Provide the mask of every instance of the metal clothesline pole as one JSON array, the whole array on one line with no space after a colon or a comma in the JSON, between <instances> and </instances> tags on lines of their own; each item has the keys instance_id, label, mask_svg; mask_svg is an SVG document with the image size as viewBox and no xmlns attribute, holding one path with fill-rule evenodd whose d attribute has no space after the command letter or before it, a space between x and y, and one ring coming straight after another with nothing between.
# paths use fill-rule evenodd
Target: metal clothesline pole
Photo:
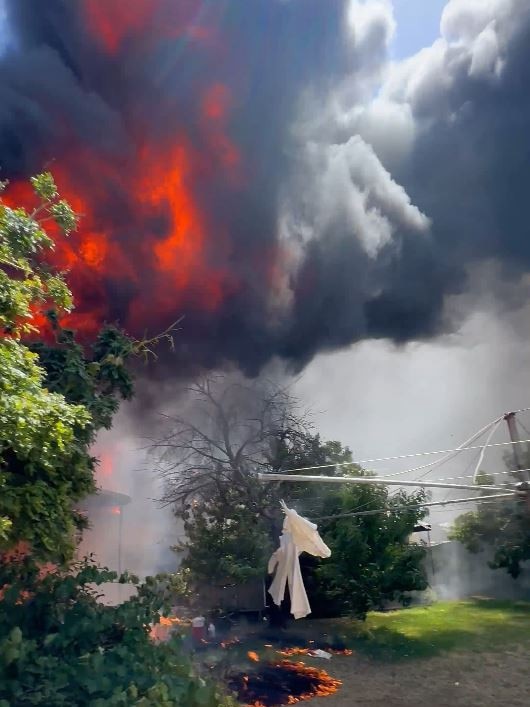
<instances>
[{"instance_id":1,"label":"metal clothesline pole","mask_svg":"<svg viewBox=\"0 0 530 707\"><path fill-rule=\"evenodd\" d=\"M407 486L429 488L461 489L477 491L492 490L498 491L507 490L506 486L467 484L457 484L427 481L416 481L389 479L382 477L363 477L341 476L302 475L290 474L272 474L257 473L256 478L260 481L275 482L332 483L371 484L377 484L389 486Z\"/></svg>"}]
</instances>

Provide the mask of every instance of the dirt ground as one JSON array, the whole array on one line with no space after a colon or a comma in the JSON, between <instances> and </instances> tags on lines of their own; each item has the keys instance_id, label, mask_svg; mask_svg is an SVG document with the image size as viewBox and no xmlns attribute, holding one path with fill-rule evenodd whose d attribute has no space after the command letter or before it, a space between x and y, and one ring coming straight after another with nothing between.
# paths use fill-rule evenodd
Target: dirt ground
<instances>
[{"instance_id":1,"label":"dirt ground","mask_svg":"<svg viewBox=\"0 0 530 707\"><path fill-rule=\"evenodd\" d=\"M394 663L376 662L360 656L334 656L329 662L323 660L318 662L329 674L343 681L343 685L334 696L309 700L306 704L312 707L530 707L530 656L527 648L485 653L453 654Z\"/></svg>"}]
</instances>

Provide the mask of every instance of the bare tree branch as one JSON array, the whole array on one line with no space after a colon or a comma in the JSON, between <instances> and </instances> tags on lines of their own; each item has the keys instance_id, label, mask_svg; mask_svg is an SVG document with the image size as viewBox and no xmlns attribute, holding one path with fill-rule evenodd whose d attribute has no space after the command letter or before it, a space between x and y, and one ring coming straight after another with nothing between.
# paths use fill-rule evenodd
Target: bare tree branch
<instances>
[{"instance_id":1,"label":"bare tree branch","mask_svg":"<svg viewBox=\"0 0 530 707\"><path fill-rule=\"evenodd\" d=\"M160 413L165 425L159 438L151 440L150 449L155 461L155 471L165 482L164 503L173 505L177 514L182 516L192 501L206 501L214 494L221 495L237 491L245 502L255 504L259 512L269 517L269 511L261 506L270 495L271 485L266 492L253 478L253 471L279 471L288 462L290 451L297 440L308 434L311 426L307 414L300 412L298 404L285 387L281 388L269 382L257 384L238 381L232 382L220 375L208 377L189 386L186 390L191 402L189 415L185 416Z\"/></svg>"}]
</instances>

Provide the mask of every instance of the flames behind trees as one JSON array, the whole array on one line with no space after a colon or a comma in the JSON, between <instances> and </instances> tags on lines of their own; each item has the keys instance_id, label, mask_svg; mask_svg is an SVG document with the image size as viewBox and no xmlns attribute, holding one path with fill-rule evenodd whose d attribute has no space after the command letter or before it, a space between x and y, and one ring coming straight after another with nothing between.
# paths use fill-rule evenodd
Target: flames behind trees
<instances>
[{"instance_id":1,"label":"flames behind trees","mask_svg":"<svg viewBox=\"0 0 530 707\"><path fill-rule=\"evenodd\" d=\"M104 322L117 322L134 336L163 329L181 315L186 317L186 344L181 347L178 372L171 360L172 376L197 365L208 368L230 361L254 372L282 349L289 323L286 285L291 255L278 239L277 176L269 174L264 155L282 154L280 133L271 144L272 130L284 131L287 126L275 125L297 92L290 93L287 73L283 111L270 94L263 125L258 124L251 98L253 62L242 62L242 52L255 51L245 28L253 14L244 3L234 7L195 0L144 0L66 3L60 0L38 5L30 0L8 0L7 9L10 31L17 40L0 60L0 81L6 88L0 120L0 155L2 174L12 180L7 200L29 203L23 177L46 164L53 172L61 192L82 217L80 232L71 244L58 237L54 264L67 270L78 309L66 322L91 337ZM282 21L283 9L264 6L257 14L274 29ZM261 75L263 90L277 78Z\"/></svg>"},{"instance_id":2,"label":"flames behind trees","mask_svg":"<svg viewBox=\"0 0 530 707\"><path fill-rule=\"evenodd\" d=\"M105 321L120 323L133 337L163 330L182 315L186 316L177 366L173 357L157 369L161 375L179 376L232 363L252 376L277 356L300 370L318 352L333 350L367 337L389 337L399 342L433 336L448 326L442 315L444 294L455 291L457 277L424 236L428 222L366 144L345 168L363 210L359 222L350 220L349 190L343 200L335 180L321 183L314 173L304 131L296 130L308 117L302 109L304 99L315 94L323 105L335 85L363 80L363 58L356 57L345 17L346 0L279 2L180 0L80 0L77 4L63 0L5 0L10 43L0 57L0 166L18 201L21 179L47 166L53 170L62 193L83 217L80 232L73 243L58 242L56 263L67 269L78 307L70 323L89 336ZM359 223L382 223L394 240L375 254L365 248ZM327 174L328 157L317 150L318 175ZM315 212L311 206L323 197L325 203Z\"/></svg>"}]
</instances>

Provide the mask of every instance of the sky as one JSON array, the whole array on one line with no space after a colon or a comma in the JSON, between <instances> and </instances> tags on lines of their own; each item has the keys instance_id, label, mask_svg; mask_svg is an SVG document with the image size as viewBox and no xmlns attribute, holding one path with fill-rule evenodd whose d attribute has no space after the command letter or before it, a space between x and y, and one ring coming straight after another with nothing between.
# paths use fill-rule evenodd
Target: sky
<instances>
[{"instance_id":1,"label":"sky","mask_svg":"<svg viewBox=\"0 0 530 707\"><path fill-rule=\"evenodd\" d=\"M447 0L392 0L396 29L394 38L391 47L391 53L394 59L402 59L410 56L431 43L439 36L441 14Z\"/></svg>"}]
</instances>

